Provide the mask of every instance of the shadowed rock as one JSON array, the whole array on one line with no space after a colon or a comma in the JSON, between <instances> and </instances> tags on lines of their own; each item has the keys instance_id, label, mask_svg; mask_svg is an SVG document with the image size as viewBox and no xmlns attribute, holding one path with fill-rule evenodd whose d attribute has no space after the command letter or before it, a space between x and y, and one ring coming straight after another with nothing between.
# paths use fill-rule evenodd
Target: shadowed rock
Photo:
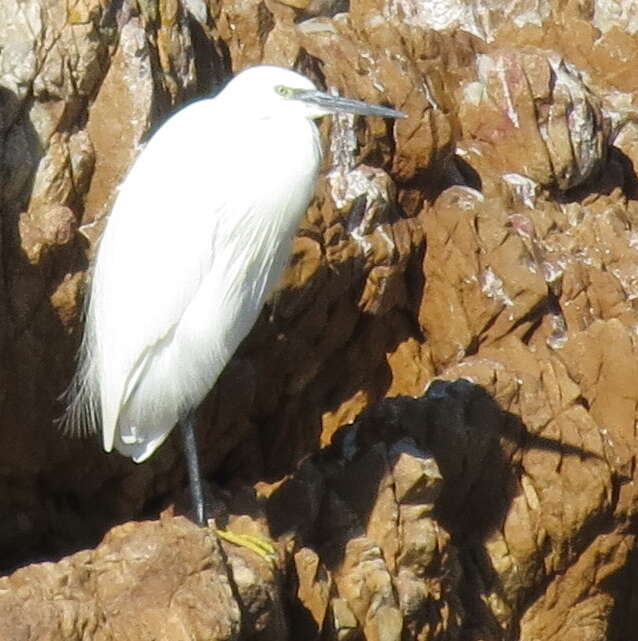
<instances>
[{"instance_id":1,"label":"shadowed rock","mask_svg":"<svg viewBox=\"0 0 638 641\"><path fill-rule=\"evenodd\" d=\"M62 440L54 427L76 352L86 271L112 197L139 145L170 111L251 63L296 66L319 84L368 101L392 104L410 116L394 125L378 120L324 124L325 174L296 240L286 279L205 406L200 427L206 476L226 488L231 527L265 528L264 510L282 546L282 591L265 598L220 600L218 638L236 633L309 639L391 638L579 641L584 638L625 641L636 628L635 495L638 356L636 347L638 143L635 63L638 48L629 10L610 11L604 3L502 3L486 12L480 2L362 1L346 3L279 2L161 3L0 1L0 253L0 559L7 572L40 561L65 559L58 564L24 567L7 578L1 606L11 641L20 638L33 615L32 638L109 634L86 562L111 549L120 575L103 566L111 595L124 576L138 587L120 585L122 613L147 601L150 626L164 619L176 639L208 616L196 608L215 599L187 581L231 576L213 540L180 520L122 526L96 547L113 525L156 516L181 498L184 473L171 441L142 467L101 451L98 442ZM163 600L151 572L135 575L127 547L111 547L128 537L157 541L157 562L169 587L193 602ZM244 585L272 585L249 555ZM195 574L166 570L171 553ZM240 488L258 482L259 496ZM278 605L286 602L283 626Z\"/></svg>"}]
</instances>

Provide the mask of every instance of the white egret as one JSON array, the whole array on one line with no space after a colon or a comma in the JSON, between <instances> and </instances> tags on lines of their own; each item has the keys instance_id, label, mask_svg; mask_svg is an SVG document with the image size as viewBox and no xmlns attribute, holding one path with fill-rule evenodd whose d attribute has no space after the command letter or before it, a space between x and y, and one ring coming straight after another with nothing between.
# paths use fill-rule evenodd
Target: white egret
<instances>
[{"instance_id":1,"label":"white egret","mask_svg":"<svg viewBox=\"0 0 638 641\"><path fill-rule=\"evenodd\" d=\"M85 433L101 430L104 449L109 453L113 447L139 464L153 454L177 423L181 424L196 521L204 524L204 505L194 431L194 413L257 318L286 263L297 226L312 197L321 159L320 138L313 120L335 111L394 118L405 116L396 110L321 93L308 78L289 70L271 66L257 66L239 73L216 97L193 102L167 120L151 138L122 183L99 246L93 270L77 373L68 393L69 405L63 421L67 431Z\"/></svg>"}]
</instances>

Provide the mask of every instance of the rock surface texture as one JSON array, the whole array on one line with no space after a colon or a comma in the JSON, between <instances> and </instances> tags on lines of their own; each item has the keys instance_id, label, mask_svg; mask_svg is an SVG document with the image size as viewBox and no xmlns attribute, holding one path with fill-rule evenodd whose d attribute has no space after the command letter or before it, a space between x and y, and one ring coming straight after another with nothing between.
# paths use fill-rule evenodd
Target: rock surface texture
<instances>
[{"instance_id":1,"label":"rock surface texture","mask_svg":"<svg viewBox=\"0 0 638 641\"><path fill-rule=\"evenodd\" d=\"M112 0L1 0L0 5L0 557L0 641L212 640L433 641L626 641L638 630L638 558L636 554L638 371L638 12L637 3L455 0ZM278 553L270 562L192 525L182 516L184 472L178 444L168 442L143 466L103 452L96 440L64 440L55 429L78 346L86 271L119 180L154 127L186 101L211 91L233 73L261 61L297 68L321 85L361 99L387 103L409 114L404 121L336 118L320 124L327 154L316 197L299 231L284 282L203 407L200 434L206 476L217 484L218 526L272 537Z\"/></svg>"}]
</instances>

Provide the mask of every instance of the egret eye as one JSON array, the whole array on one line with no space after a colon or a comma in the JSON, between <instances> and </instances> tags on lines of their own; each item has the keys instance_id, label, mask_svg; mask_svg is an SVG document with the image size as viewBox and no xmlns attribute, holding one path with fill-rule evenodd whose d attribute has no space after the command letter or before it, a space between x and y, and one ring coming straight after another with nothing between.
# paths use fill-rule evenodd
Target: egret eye
<instances>
[{"instance_id":1,"label":"egret eye","mask_svg":"<svg viewBox=\"0 0 638 641\"><path fill-rule=\"evenodd\" d=\"M294 91L290 88L282 85L278 85L275 87L275 91L281 96L285 98L292 98L294 94Z\"/></svg>"}]
</instances>

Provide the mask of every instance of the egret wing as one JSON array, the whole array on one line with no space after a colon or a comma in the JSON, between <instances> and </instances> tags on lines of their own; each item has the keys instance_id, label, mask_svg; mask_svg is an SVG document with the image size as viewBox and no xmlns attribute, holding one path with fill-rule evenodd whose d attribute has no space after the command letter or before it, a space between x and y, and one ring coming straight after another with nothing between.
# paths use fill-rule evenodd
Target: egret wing
<instances>
[{"instance_id":1,"label":"egret wing","mask_svg":"<svg viewBox=\"0 0 638 641\"><path fill-rule=\"evenodd\" d=\"M256 319L269 292L276 283L288 257L291 238L312 194L321 154L316 129L310 121L243 122L218 113L205 101L185 109L156 133L123 184L102 239L95 268L87 322L87 341L83 351L85 396L80 401L90 419L101 414L104 447L107 451L115 447L138 462L147 458L166 437L183 412L199 404ZM186 129L193 129L193 136L185 136ZM223 155L216 155L214 149L224 149Z\"/></svg>"},{"instance_id":2,"label":"egret wing","mask_svg":"<svg viewBox=\"0 0 638 641\"><path fill-rule=\"evenodd\" d=\"M211 266L213 258L212 242L215 226L224 218L232 187L228 181L211 180L213 176L223 170L225 160L215 155L214 146L226 147L230 132L224 127L215 127L214 105L210 100L191 104L174 116L154 135L133 166L120 189L100 244L93 273L86 323L86 336L79 370L81 379L76 385L78 397L73 420L83 419L93 426L101 412L104 446L109 451L112 447L119 413L132 389L146 359L156 344L172 332Z\"/></svg>"}]
</instances>

